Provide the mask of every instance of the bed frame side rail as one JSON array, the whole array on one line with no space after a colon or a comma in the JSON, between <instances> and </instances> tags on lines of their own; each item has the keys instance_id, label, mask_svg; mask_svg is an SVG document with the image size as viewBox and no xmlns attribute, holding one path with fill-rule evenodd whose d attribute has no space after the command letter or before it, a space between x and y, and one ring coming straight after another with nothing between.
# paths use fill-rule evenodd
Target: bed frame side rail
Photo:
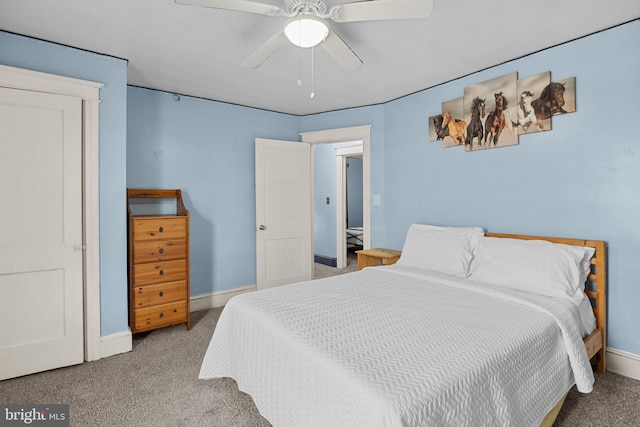
<instances>
[{"instance_id":1,"label":"bed frame side rail","mask_svg":"<svg viewBox=\"0 0 640 427\"><path fill-rule=\"evenodd\" d=\"M596 320L596 329L588 336L584 340L588 355L590 359L597 355L597 360L596 371L600 373L604 372L606 368L606 305L606 282L607 278L606 261L606 242L598 240L589 240L562 238L496 233L487 232L485 236L490 237L509 238L529 240L544 240L556 243L578 246L585 246L595 248L595 253L591 260L591 273L588 277L585 289L585 293L590 299Z\"/></svg>"}]
</instances>

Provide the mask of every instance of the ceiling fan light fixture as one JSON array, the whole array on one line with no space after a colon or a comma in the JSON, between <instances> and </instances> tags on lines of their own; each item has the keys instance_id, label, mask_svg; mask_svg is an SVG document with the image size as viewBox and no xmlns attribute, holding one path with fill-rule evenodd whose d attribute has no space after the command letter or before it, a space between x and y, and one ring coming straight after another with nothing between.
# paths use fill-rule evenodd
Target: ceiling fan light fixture
<instances>
[{"instance_id":1,"label":"ceiling fan light fixture","mask_svg":"<svg viewBox=\"0 0 640 427\"><path fill-rule=\"evenodd\" d=\"M312 15L302 14L290 20L285 24L284 33L288 40L295 45L304 48L308 48L316 46L326 39L329 33L329 27L325 21Z\"/></svg>"}]
</instances>

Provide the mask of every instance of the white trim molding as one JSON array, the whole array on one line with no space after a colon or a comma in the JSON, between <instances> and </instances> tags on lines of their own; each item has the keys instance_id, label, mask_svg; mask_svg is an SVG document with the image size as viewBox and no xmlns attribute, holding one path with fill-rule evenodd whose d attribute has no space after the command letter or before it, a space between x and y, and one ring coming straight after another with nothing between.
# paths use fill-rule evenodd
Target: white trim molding
<instances>
[{"instance_id":1,"label":"white trim molding","mask_svg":"<svg viewBox=\"0 0 640 427\"><path fill-rule=\"evenodd\" d=\"M62 76L7 66L0 64L0 75L2 75L2 86L17 89L79 97L86 101L94 101L99 102L99 89L103 87L103 84L94 82Z\"/></svg>"},{"instance_id":2,"label":"white trim molding","mask_svg":"<svg viewBox=\"0 0 640 427\"><path fill-rule=\"evenodd\" d=\"M370 213L371 207L370 202L371 198L370 183L370 157L371 131L372 125L365 125L355 127L334 129L300 133L301 139L303 143L316 144L341 143L348 142L362 142L363 148L363 249L371 249L371 236Z\"/></svg>"},{"instance_id":3,"label":"white trim molding","mask_svg":"<svg viewBox=\"0 0 640 427\"><path fill-rule=\"evenodd\" d=\"M619 350L614 348L608 347L607 350L607 370L611 372L631 378L640 381L640 355Z\"/></svg>"},{"instance_id":4,"label":"white trim molding","mask_svg":"<svg viewBox=\"0 0 640 427\"><path fill-rule=\"evenodd\" d=\"M362 140L365 135L369 136L372 125L365 125L363 126L358 126L354 127L325 130L299 133L304 143L332 143L356 141Z\"/></svg>"},{"instance_id":5,"label":"white trim molding","mask_svg":"<svg viewBox=\"0 0 640 427\"><path fill-rule=\"evenodd\" d=\"M100 294L99 209L99 101L93 100L83 100L84 147L83 154L83 205L84 230L83 241L85 249L84 254L84 262L85 284L84 290L85 318L85 361L99 360L101 353L100 315L101 317Z\"/></svg>"},{"instance_id":6,"label":"white trim molding","mask_svg":"<svg viewBox=\"0 0 640 427\"><path fill-rule=\"evenodd\" d=\"M336 208L336 243L337 249L336 266L344 269L347 265L347 240L346 235L347 223L347 205L346 201L347 187L347 176L346 160L347 156L363 158L363 143L360 142L356 144L343 147L339 147L335 149L336 155L336 198L335 202ZM364 173L363 175L363 210L369 199L368 195L364 195Z\"/></svg>"},{"instance_id":7,"label":"white trim molding","mask_svg":"<svg viewBox=\"0 0 640 427\"><path fill-rule=\"evenodd\" d=\"M191 297L190 302L190 312L206 310L223 306L234 296L249 292L257 291L257 285L249 285L243 287L206 294ZM128 330L101 337L100 344L100 354L98 358L103 358L127 352L132 351L132 334L130 329Z\"/></svg>"},{"instance_id":8,"label":"white trim molding","mask_svg":"<svg viewBox=\"0 0 640 427\"><path fill-rule=\"evenodd\" d=\"M214 292L212 293L195 296L190 298L190 311L193 312L205 310L223 306L233 297L244 293L256 291L258 286L254 285L249 285L243 287L227 290Z\"/></svg>"},{"instance_id":9,"label":"white trim molding","mask_svg":"<svg viewBox=\"0 0 640 427\"><path fill-rule=\"evenodd\" d=\"M101 337L100 342L100 358L104 358L123 353L132 351L132 334L130 330L120 332Z\"/></svg>"}]
</instances>

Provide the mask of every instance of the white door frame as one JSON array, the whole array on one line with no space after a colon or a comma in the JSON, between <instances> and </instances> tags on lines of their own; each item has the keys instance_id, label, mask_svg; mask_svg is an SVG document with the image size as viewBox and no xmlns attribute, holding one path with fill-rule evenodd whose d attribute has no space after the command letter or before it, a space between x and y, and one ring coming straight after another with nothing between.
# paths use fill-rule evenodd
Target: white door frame
<instances>
[{"instance_id":1,"label":"white door frame","mask_svg":"<svg viewBox=\"0 0 640 427\"><path fill-rule=\"evenodd\" d=\"M324 144L341 143L353 141L362 142L363 167L363 249L370 249L371 245L370 201L370 159L371 125L353 127L300 133L303 143L316 144ZM311 171L313 177L313 152L312 150ZM313 226L313 208L311 214L311 226ZM312 235L312 249L313 247L313 233ZM310 189L313 191L313 185ZM313 192L311 200L313 201Z\"/></svg>"},{"instance_id":2,"label":"white door frame","mask_svg":"<svg viewBox=\"0 0 640 427\"><path fill-rule=\"evenodd\" d=\"M100 313L100 292L99 231L99 91L103 84L0 65L0 87L78 97L82 99L83 131L83 178L83 224L84 314L84 337L85 361L98 360L101 356Z\"/></svg>"},{"instance_id":3,"label":"white door frame","mask_svg":"<svg viewBox=\"0 0 640 427\"><path fill-rule=\"evenodd\" d=\"M347 265L346 212L347 209L346 190L347 181L346 176L346 161L347 157L363 157L363 144L359 143L352 146L342 147L336 148L336 218L337 268L345 268ZM363 211L366 199L363 194ZM363 223L363 234L365 228ZM363 179L363 188L364 186L364 177Z\"/></svg>"}]
</instances>

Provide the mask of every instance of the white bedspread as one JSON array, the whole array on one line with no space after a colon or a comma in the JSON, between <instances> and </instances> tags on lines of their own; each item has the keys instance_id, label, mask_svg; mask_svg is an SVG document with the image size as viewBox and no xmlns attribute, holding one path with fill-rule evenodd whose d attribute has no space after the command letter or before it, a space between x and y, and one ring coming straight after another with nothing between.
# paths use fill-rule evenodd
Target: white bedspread
<instances>
[{"instance_id":1,"label":"white bedspread","mask_svg":"<svg viewBox=\"0 0 640 427\"><path fill-rule=\"evenodd\" d=\"M577 311L571 303L535 296L526 299L459 279L421 273L393 266L367 269L359 272L245 294L232 298L222 312L201 368L200 379L230 377L236 380L240 389L251 395L261 413L276 427L341 426L538 426L544 416L575 383L580 391L588 392L592 389L593 375L582 340Z\"/></svg>"}]
</instances>

